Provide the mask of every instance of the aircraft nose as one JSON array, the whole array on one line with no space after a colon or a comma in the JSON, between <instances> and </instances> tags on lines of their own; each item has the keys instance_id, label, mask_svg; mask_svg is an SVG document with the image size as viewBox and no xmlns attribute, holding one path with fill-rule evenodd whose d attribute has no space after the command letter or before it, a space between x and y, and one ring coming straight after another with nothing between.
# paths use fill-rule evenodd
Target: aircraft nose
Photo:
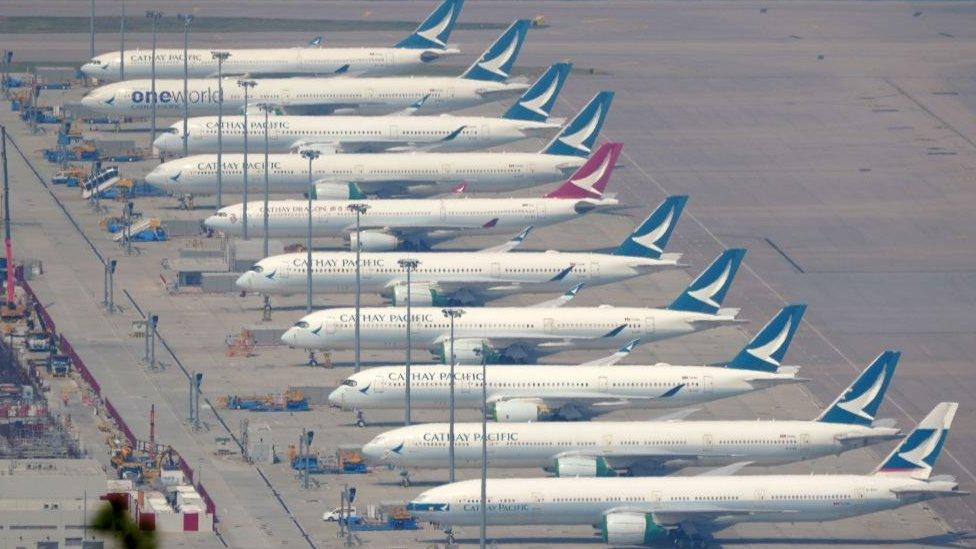
<instances>
[{"instance_id":1,"label":"aircraft nose","mask_svg":"<svg viewBox=\"0 0 976 549\"><path fill-rule=\"evenodd\" d=\"M163 188L169 188L173 182L167 176L167 169L160 165L155 168L144 177L146 182Z\"/></svg>"},{"instance_id":2,"label":"aircraft nose","mask_svg":"<svg viewBox=\"0 0 976 549\"><path fill-rule=\"evenodd\" d=\"M204 220L203 223L206 228L212 230L221 230L222 226L220 222L221 217L215 215L211 215Z\"/></svg>"},{"instance_id":3,"label":"aircraft nose","mask_svg":"<svg viewBox=\"0 0 976 549\"><path fill-rule=\"evenodd\" d=\"M329 394L328 399L330 405L334 407L339 407L341 408L344 402L345 386L340 386L335 389Z\"/></svg>"},{"instance_id":4,"label":"aircraft nose","mask_svg":"<svg viewBox=\"0 0 976 549\"><path fill-rule=\"evenodd\" d=\"M84 96L81 100L81 105L87 108L92 109L97 108L98 102L98 98L94 92L90 92Z\"/></svg>"},{"instance_id":5,"label":"aircraft nose","mask_svg":"<svg viewBox=\"0 0 976 549\"><path fill-rule=\"evenodd\" d=\"M300 330L296 327L292 327L287 330L284 333L281 337L281 340L283 344L293 347L297 345Z\"/></svg>"},{"instance_id":6,"label":"aircraft nose","mask_svg":"<svg viewBox=\"0 0 976 549\"><path fill-rule=\"evenodd\" d=\"M235 283L237 287L243 290L254 290L254 283L253 278L255 273L252 271L247 271L238 277Z\"/></svg>"},{"instance_id":7,"label":"aircraft nose","mask_svg":"<svg viewBox=\"0 0 976 549\"><path fill-rule=\"evenodd\" d=\"M157 137L153 143L154 147L163 152L171 154L182 152L182 141L177 135L167 132Z\"/></svg>"}]
</instances>

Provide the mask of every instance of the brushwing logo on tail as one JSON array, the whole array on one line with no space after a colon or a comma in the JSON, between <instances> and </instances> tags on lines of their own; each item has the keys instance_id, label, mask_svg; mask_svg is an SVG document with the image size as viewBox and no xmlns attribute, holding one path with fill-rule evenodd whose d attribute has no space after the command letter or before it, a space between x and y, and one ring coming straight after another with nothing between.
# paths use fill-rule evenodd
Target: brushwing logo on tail
<instances>
[{"instance_id":1,"label":"brushwing logo on tail","mask_svg":"<svg viewBox=\"0 0 976 549\"><path fill-rule=\"evenodd\" d=\"M456 8L456 4L452 4L439 22L426 29L416 31L416 34L421 37L442 48L446 48L446 43L440 39L440 35L447 29L451 22Z\"/></svg>"},{"instance_id":2,"label":"brushwing logo on tail","mask_svg":"<svg viewBox=\"0 0 976 549\"><path fill-rule=\"evenodd\" d=\"M886 380L886 374L883 369L872 385L859 396L840 402L838 402L836 406L850 413L869 421L873 420L873 416L865 411L868 406L876 400L881 392Z\"/></svg>"},{"instance_id":3,"label":"brushwing logo on tail","mask_svg":"<svg viewBox=\"0 0 976 549\"><path fill-rule=\"evenodd\" d=\"M602 197L602 193L593 186L601 180L609 167L613 156L608 153L604 158L599 167L590 174L581 178L571 179L569 183L589 193L593 193Z\"/></svg>"},{"instance_id":4,"label":"brushwing logo on tail","mask_svg":"<svg viewBox=\"0 0 976 549\"><path fill-rule=\"evenodd\" d=\"M902 445L906 446L914 443L911 449L899 452L891 462L884 468L888 470L898 470L909 469L908 465L927 470L931 469L930 458L938 453L948 431L944 429L934 429L930 430L916 430L907 442Z\"/></svg>"},{"instance_id":5,"label":"brushwing logo on tail","mask_svg":"<svg viewBox=\"0 0 976 549\"><path fill-rule=\"evenodd\" d=\"M784 323L779 333L772 339L768 342L755 348L747 348L746 352L762 361L779 367L780 363L772 355L778 352L788 340L794 319L790 318Z\"/></svg>"},{"instance_id":6,"label":"brushwing logo on tail","mask_svg":"<svg viewBox=\"0 0 976 549\"><path fill-rule=\"evenodd\" d=\"M637 235L630 237L633 242L643 247L654 251L659 254L663 253L663 249L659 246L658 242L668 231L673 221L675 212L675 208L671 208L662 223L644 235L638 236Z\"/></svg>"},{"instance_id":7,"label":"brushwing logo on tail","mask_svg":"<svg viewBox=\"0 0 976 549\"><path fill-rule=\"evenodd\" d=\"M599 104L589 122L582 128L572 134L558 136L558 141L576 150L589 154L591 149L583 143L590 140L600 123L603 111L603 105Z\"/></svg>"},{"instance_id":8,"label":"brushwing logo on tail","mask_svg":"<svg viewBox=\"0 0 976 549\"><path fill-rule=\"evenodd\" d=\"M526 109L548 119L549 113L542 109L547 104L555 94L559 84L559 78L558 73L555 73L549 84L548 88L534 98L522 100L518 103Z\"/></svg>"},{"instance_id":9,"label":"brushwing logo on tail","mask_svg":"<svg viewBox=\"0 0 976 549\"><path fill-rule=\"evenodd\" d=\"M694 290L689 290L685 293L693 298L714 308L718 309L722 306L715 301L715 297L727 283L732 271L732 261L727 261L722 274L709 284L701 288Z\"/></svg>"},{"instance_id":10,"label":"brushwing logo on tail","mask_svg":"<svg viewBox=\"0 0 976 549\"><path fill-rule=\"evenodd\" d=\"M507 48L502 52L493 58L480 61L477 66L504 79L508 79L508 73L502 69L511 59L518 47L519 43L519 35L514 32Z\"/></svg>"}]
</instances>

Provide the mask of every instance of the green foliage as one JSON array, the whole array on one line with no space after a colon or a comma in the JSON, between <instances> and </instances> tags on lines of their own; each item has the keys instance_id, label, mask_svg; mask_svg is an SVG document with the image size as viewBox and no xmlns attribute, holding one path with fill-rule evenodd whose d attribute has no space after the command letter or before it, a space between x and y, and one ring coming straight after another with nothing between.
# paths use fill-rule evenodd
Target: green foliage
<instances>
[{"instance_id":1,"label":"green foliage","mask_svg":"<svg viewBox=\"0 0 976 549\"><path fill-rule=\"evenodd\" d=\"M117 541L117 546L126 549L156 549L158 545L155 532L149 531L142 531L126 510L119 504L107 503L96 512L91 524L92 528Z\"/></svg>"}]
</instances>

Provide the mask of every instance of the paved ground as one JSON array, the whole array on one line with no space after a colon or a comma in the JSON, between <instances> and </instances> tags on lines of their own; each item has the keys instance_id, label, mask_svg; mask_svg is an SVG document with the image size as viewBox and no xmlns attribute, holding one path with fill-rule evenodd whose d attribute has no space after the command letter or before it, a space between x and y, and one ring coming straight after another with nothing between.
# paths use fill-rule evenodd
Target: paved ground
<instances>
[{"instance_id":1,"label":"paved ground","mask_svg":"<svg viewBox=\"0 0 976 549\"><path fill-rule=\"evenodd\" d=\"M976 203L976 77L976 6L965 3L726 3L468 2L465 21L499 21L542 13L552 27L532 31L520 65L537 68L566 57L597 74L575 73L564 90L558 116L565 116L602 88L618 92L605 137L625 142L624 164L612 184L634 210L535 231L527 248L593 249L615 245L635 221L667 193L689 193L692 199L671 247L700 267L724 245L750 248L746 266L727 301L755 323L641 348L632 361L710 362L726 358L784 302L809 302L808 318L789 356L813 382L709 405L700 418L810 418L883 348L903 349L903 360L882 413L909 427L941 399L963 402L938 471L957 476L968 489L976 488L976 414L973 407L976 316L976 226L969 215ZM220 505L222 535L230 546L335 546L335 529L319 521L322 510L336 502L342 482L354 482L364 503L406 499L424 488L400 489L393 472L382 471L366 477L317 477L317 487L305 492L285 465L246 466L235 457L216 457L228 432L210 411L204 413L209 430L193 431L185 422L186 379L174 358L160 351L165 368L151 373L141 361L141 343L128 337L130 323L139 315L123 296L124 313L110 318L101 313L101 264L33 176L13 160L16 244L25 254L45 260L46 274L37 283L54 316L139 433L148 433L148 402L156 402L160 436L202 464L203 481ZM301 366L301 353L267 348L247 360L224 357L224 336L259 322L260 299L233 295L168 295L159 287L160 261L188 245L217 246L214 240L143 244L137 257L121 257L98 226L99 217L71 189L54 190L102 254L121 259L118 282L142 308L162 314L160 331L186 369L204 371L206 395L278 391L290 385L334 386L350 369L316 370ZM730 545L792 546L898 544L969 545L976 520L975 498L960 498L827 525L751 525L721 532L717 542ZM220 413L235 433L242 418L269 425L282 455L304 426L317 431L315 446L325 451L341 444L363 442L397 421L399 414L374 414L370 428L355 429L349 416L321 408L305 415ZM664 304L693 273L673 273L584 292L578 302ZM83 61L87 56L87 35L0 37L23 60ZM595 545L589 528L509 528L492 533L502 545ZM321 17L419 18L428 9L424 3L328 3ZM868 471L889 448L880 447L775 470L819 473ZM295 34L201 34L193 38L212 45L300 43L306 38ZM248 15L302 16L326 4L247 2ZM443 541L433 530L403 535L373 535L364 539L370 545L419 546ZM28 155L53 141L52 136L27 137L6 109L0 115ZM202 217L206 211L179 212L170 199L140 200L146 215ZM301 315L301 298L278 300L273 325L286 325ZM479 52L495 31L466 31L454 37L469 55ZM396 36L334 33L325 38L333 44L392 42ZM193 2L201 15L234 12L230 2ZM49 13L84 15L85 4L51 1ZM36 10L36 2L7 2L11 15ZM481 245L502 237L457 240L458 247ZM413 478L436 484L444 475L418 472ZM393 360L394 354L365 353L367 362ZM569 362L595 354L567 353L551 360ZM192 6L173 1L162 8L170 14ZM139 176L148 164L124 167L125 173ZM645 417L635 413L616 413L605 420ZM175 543L206 545L217 540L180 540ZM114 48L115 36L98 39L101 46ZM66 98L52 93L41 100L55 103ZM538 296L522 296L508 301L530 303ZM149 7L130 2L130 14ZM427 413L418 419L439 420L442 414ZM161 44L177 44L174 35L161 38ZM530 151L538 142L511 147ZM499 112L497 105L473 112ZM36 163L48 176L52 167Z\"/></svg>"}]
</instances>

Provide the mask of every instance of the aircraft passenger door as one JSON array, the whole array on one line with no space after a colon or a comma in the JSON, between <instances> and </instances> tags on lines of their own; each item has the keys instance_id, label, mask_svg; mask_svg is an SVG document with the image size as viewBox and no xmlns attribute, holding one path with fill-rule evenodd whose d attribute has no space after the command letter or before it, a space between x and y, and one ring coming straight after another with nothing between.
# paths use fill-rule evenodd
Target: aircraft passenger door
<instances>
[{"instance_id":1,"label":"aircraft passenger door","mask_svg":"<svg viewBox=\"0 0 976 549\"><path fill-rule=\"evenodd\" d=\"M448 163L444 163L441 167L441 171L442 175L447 176L448 176L452 173L452 169L450 164Z\"/></svg>"},{"instance_id":2,"label":"aircraft passenger door","mask_svg":"<svg viewBox=\"0 0 976 549\"><path fill-rule=\"evenodd\" d=\"M553 318L544 318L544 330L546 334L550 334L554 333L554 322Z\"/></svg>"},{"instance_id":3,"label":"aircraft passenger door","mask_svg":"<svg viewBox=\"0 0 976 549\"><path fill-rule=\"evenodd\" d=\"M333 320L326 320L325 325L326 333L332 335L336 334L336 322Z\"/></svg>"},{"instance_id":4,"label":"aircraft passenger door","mask_svg":"<svg viewBox=\"0 0 976 549\"><path fill-rule=\"evenodd\" d=\"M491 265L491 274L492 278L501 278L501 274L500 263L498 262L493 262Z\"/></svg>"},{"instance_id":5,"label":"aircraft passenger door","mask_svg":"<svg viewBox=\"0 0 976 549\"><path fill-rule=\"evenodd\" d=\"M481 126L480 131L480 135L482 138L486 138L490 136L490 132L489 130L490 126L486 124L485 124Z\"/></svg>"},{"instance_id":6,"label":"aircraft passenger door","mask_svg":"<svg viewBox=\"0 0 976 549\"><path fill-rule=\"evenodd\" d=\"M591 279L597 279L600 274L600 263L597 261L592 261L590 265L589 271L589 275Z\"/></svg>"},{"instance_id":7,"label":"aircraft passenger door","mask_svg":"<svg viewBox=\"0 0 976 549\"><path fill-rule=\"evenodd\" d=\"M443 222L447 220L447 211L445 202L442 199L440 202L440 220Z\"/></svg>"},{"instance_id":8,"label":"aircraft passenger door","mask_svg":"<svg viewBox=\"0 0 976 549\"><path fill-rule=\"evenodd\" d=\"M661 502L662 500L662 495L660 491L653 491L650 496L650 500L653 502Z\"/></svg>"},{"instance_id":9,"label":"aircraft passenger door","mask_svg":"<svg viewBox=\"0 0 976 549\"><path fill-rule=\"evenodd\" d=\"M810 443L810 435L807 433L801 433L799 437L799 442L801 446L808 446Z\"/></svg>"},{"instance_id":10,"label":"aircraft passenger door","mask_svg":"<svg viewBox=\"0 0 976 549\"><path fill-rule=\"evenodd\" d=\"M536 206L535 213L535 219L544 219L546 214L546 208L544 202Z\"/></svg>"},{"instance_id":11,"label":"aircraft passenger door","mask_svg":"<svg viewBox=\"0 0 976 549\"><path fill-rule=\"evenodd\" d=\"M359 164L354 167L354 175L355 181L360 182L364 181L364 176L365 170L363 165Z\"/></svg>"},{"instance_id":12,"label":"aircraft passenger door","mask_svg":"<svg viewBox=\"0 0 976 549\"><path fill-rule=\"evenodd\" d=\"M607 391L608 389L608 380L607 376L599 376L598 379L598 389L602 391Z\"/></svg>"},{"instance_id":13,"label":"aircraft passenger door","mask_svg":"<svg viewBox=\"0 0 976 549\"><path fill-rule=\"evenodd\" d=\"M703 450L704 453L709 453L714 451L714 438L712 434L704 434L702 442Z\"/></svg>"},{"instance_id":14,"label":"aircraft passenger door","mask_svg":"<svg viewBox=\"0 0 976 549\"><path fill-rule=\"evenodd\" d=\"M755 497L756 501L760 501L761 502L766 500L766 494L764 489L756 489L755 492Z\"/></svg>"},{"instance_id":15,"label":"aircraft passenger door","mask_svg":"<svg viewBox=\"0 0 976 549\"><path fill-rule=\"evenodd\" d=\"M702 391L704 394L708 394L712 393L713 389L713 377L707 375L702 377Z\"/></svg>"},{"instance_id":16,"label":"aircraft passenger door","mask_svg":"<svg viewBox=\"0 0 976 549\"><path fill-rule=\"evenodd\" d=\"M391 125L390 128L389 133L389 137L394 140L399 138L399 129L397 125Z\"/></svg>"},{"instance_id":17,"label":"aircraft passenger door","mask_svg":"<svg viewBox=\"0 0 976 549\"><path fill-rule=\"evenodd\" d=\"M613 443L613 438L612 434L604 434L601 438L602 449L606 453L612 453Z\"/></svg>"},{"instance_id":18,"label":"aircraft passenger door","mask_svg":"<svg viewBox=\"0 0 976 549\"><path fill-rule=\"evenodd\" d=\"M531 495L531 499L530 504L532 508L532 511L541 511L541 505L544 501L544 494L537 492L533 492Z\"/></svg>"},{"instance_id":19,"label":"aircraft passenger door","mask_svg":"<svg viewBox=\"0 0 976 549\"><path fill-rule=\"evenodd\" d=\"M645 335L651 335L656 332L655 325L655 318L650 316L646 317L644 329Z\"/></svg>"},{"instance_id":20,"label":"aircraft passenger door","mask_svg":"<svg viewBox=\"0 0 976 549\"><path fill-rule=\"evenodd\" d=\"M372 384L371 388L374 393L381 393L385 392L385 380L382 375L376 375Z\"/></svg>"}]
</instances>

